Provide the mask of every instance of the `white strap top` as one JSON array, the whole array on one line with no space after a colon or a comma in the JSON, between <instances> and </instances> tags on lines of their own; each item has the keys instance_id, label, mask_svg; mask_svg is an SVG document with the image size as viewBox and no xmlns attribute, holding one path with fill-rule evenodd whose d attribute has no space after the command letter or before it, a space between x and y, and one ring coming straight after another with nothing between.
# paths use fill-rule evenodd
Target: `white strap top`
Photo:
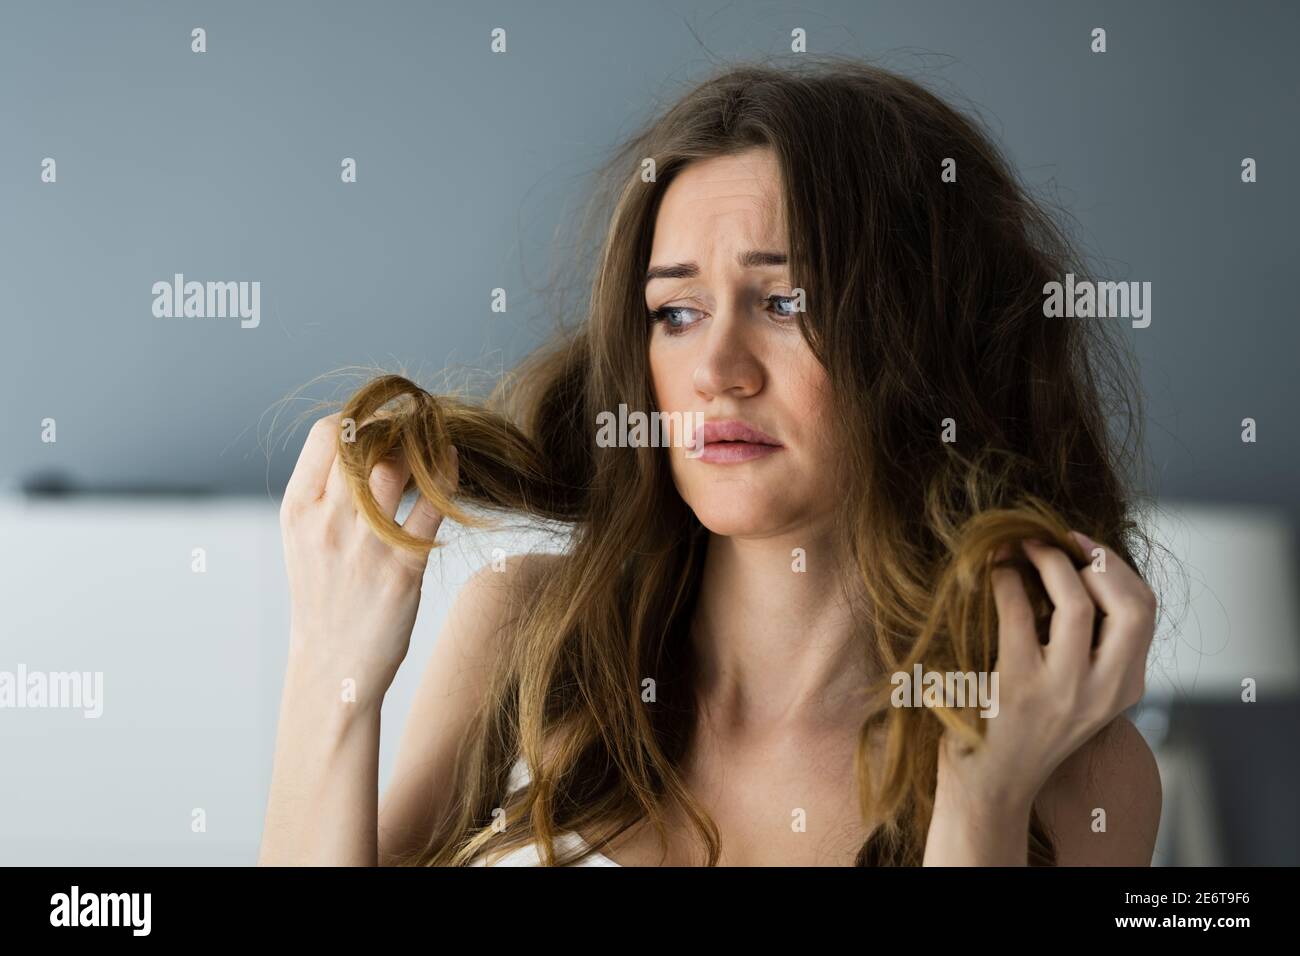
<instances>
[{"instance_id":1,"label":"white strap top","mask_svg":"<svg viewBox=\"0 0 1300 956\"><path fill-rule=\"evenodd\" d=\"M577 832L567 831L555 837L555 850L558 855L577 849L588 851L588 855L572 865L577 866L597 866L616 867L621 865L601 854L592 850ZM477 866L542 866L542 860L536 844L532 843L518 848L491 862L485 862L481 857L470 865ZM508 790L512 793L529 782L530 776L526 765L520 757L513 766L508 783Z\"/></svg>"}]
</instances>

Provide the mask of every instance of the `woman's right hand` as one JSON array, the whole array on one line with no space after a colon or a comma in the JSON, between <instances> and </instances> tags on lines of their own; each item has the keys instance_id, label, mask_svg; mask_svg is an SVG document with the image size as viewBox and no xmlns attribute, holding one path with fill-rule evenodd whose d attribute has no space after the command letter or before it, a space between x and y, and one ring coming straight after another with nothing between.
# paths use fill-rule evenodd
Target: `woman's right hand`
<instances>
[{"instance_id":1,"label":"woman's right hand","mask_svg":"<svg viewBox=\"0 0 1300 956\"><path fill-rule=\"evenodd\" d=\"M355 507L336 453L342 414L335 414L316 421L311 429L287 487L279 513L291 602L291 665L298 663L337 679L354 679L357 698L377 702L385 694L408 650L428 557L395 548L382 541ZM389 459L374 466L368 483L381 510L394 518L411 470L404 460ZM402 528L420 538L434 539L444 517L419 496ZM452 472L443 487L451 491L458 483L457 455L452 448Z\"/></svg>"}]
</instances>

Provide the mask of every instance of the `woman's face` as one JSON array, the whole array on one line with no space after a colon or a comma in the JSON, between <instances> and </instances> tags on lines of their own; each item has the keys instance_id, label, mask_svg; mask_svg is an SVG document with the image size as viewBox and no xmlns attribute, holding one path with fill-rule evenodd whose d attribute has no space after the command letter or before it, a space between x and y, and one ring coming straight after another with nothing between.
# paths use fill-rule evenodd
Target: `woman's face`
<instances>
[{"instance_id":1,"label":"woman's face","mask_svg":"<svg viewBox=\"0 0 1300 956\"><path fill-rule=\"evenodd\" d=\"M831 458L834 453L827 431L828 378L804 340L793 317L798 306L789 274L779 166L771 150L756 148L738 154L695 162L681 171L666 189L655 224L645 302L649 311L664 310L651 329L649 357L653 389L659 412L684 412L683 418L706 423L704 452L684 448L676 432L669 453L677 491L707 529L725 536L761 537L790 532L828 514L834 503ZM759 430L779 446L713 443L712 423L739 421Z\"/></svg>"}]
</instances>

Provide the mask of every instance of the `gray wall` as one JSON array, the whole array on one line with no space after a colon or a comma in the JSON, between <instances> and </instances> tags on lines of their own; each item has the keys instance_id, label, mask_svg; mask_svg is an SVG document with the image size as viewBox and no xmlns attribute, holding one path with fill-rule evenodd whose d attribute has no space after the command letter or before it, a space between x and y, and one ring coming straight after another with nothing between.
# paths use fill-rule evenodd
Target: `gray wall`
<instances>
[{"instance_id":1,"label":"gray wall","mask_svg":"<svg viewBox=\"0 0 1300 956\"><path fill-rule=\"evenodd\" d=\"M1288 3L972 4L932 3L304 3L47 3L0 7L0 290L3 482L51 468L89 485L159 483L263 494L281 490L296 456L272 443L275 403L326 369L372 362L431 374L450 361L493 370L513 362L546 331L540 290L561 214L582 196L583 177L624 132L718 58L787 51L791 27L806 28L811 50L871 55L963 94L992 120L1029 182L1055 192L1079 219L1088 247L1109 262L1108 276L1153 282L1152 326L1128 331L1143 364L1151 457L1161 494L1281 505L1300 517L1300 444L1291 407L1300 337L1292 297L1300 129L1295 122L1297 7ZM154 319L150 285L179 271L189 278L262 282L261 326L242 330L235 321ZM1249 415L1259 422L1258 444L1241 443L1239 421ZM41 444L38 423L48 415L58 422L58 443ZM339 183L342 157L358 159L359 183ZM1241 157L1259 161L1259 183L1239 182ZM1108 29L1108 53L1088 52L1092 27ZM490 289L508 289L509 313L489 311ZM489 30L507 29L508 53L489 53ZM207 28L208 53L190 53L191 27ZM58 184L40 182L40 161L57 160Z\"/></svg>"}]
</instances>

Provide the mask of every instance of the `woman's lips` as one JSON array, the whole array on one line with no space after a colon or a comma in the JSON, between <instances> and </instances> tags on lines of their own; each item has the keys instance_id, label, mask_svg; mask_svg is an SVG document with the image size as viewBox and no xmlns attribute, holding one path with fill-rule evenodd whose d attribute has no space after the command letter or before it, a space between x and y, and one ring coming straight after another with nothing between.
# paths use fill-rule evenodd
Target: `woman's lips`
<instances>
[{"instance_id":1,"label":"woman's lips","mask_svg":"<svg viewBox=\"0 0 1300 956\"><path fill-rule=\"evenodd\" d=\"M749 423L738 419L704 421L702 428L687 442L692 451L703 443L699 454L688 454L692 458L710 463L725 464L746 462L765 457L784 447L776 439Z\"/></svg>"},{"instance_id":2,"label":"woman's lips","mask_svg":"<svg viewBox=\"0 0 1300 956\"><path fill-rule=\"evenodd\" d=\"M706 444L696 460L719 464L741 463L765 457L781 450L782 446L738 441L720 441Z\"/></svg>"}]
</instances>

